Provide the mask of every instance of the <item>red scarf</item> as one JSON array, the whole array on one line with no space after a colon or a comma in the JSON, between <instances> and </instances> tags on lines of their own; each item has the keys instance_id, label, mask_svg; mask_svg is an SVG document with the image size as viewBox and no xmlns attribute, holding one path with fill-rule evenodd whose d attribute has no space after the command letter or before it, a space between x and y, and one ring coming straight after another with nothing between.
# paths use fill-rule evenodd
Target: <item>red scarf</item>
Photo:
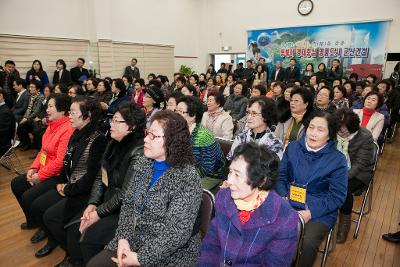
<instances>
[{"instance_id":1,"label":"red scarf","mask_svg":"<svg viewBox=\"0 0 400 267\"><path fill-rule=\"evenodd\" d=\"M255 200L251 201L250 203L246 203L242 201L237 200L235 203L239 210L239 218L242 225L243 225L248 222L251 216L251 215L254 211L256 209L262 205L268 195L268 192L264 191L260 191Z\"/></svg>"},{"instance_id":2,"label":"red scarf","mask_svg":"<svg viewBox=\"0 0 400 267\"><path fill-rule=\"evenodd\" d=\"M375 112L375 110L374 109L370 109L365 107L363 109L363 113L361 125L363 128L367 128L366 127L371 117Z\"/></svg>"}]
</instances>

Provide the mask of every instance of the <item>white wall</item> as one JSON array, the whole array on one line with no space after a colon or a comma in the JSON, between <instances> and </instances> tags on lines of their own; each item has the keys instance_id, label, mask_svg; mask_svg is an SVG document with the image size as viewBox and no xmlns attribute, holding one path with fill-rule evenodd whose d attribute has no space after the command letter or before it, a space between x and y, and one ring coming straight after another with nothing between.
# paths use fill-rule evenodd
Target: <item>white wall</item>
<instances>
[{"instance_id":1,"label":"white wall","mask_svg":"<svg viewBox=\"0 0 400 267\"><path fill-rule=\"evenodd\" d=\"M86 19L88 15L88 5L83 0L55 0L57 1L45 0L30 1L24 0L0 0L0 33L4 34L27 35L31 36L58 37L82 39L88 39L88 22Z\"/></svg>"},{"instance_id":2,"label":"white wall","mask_svg":"<svg viewBox=\"0 0 400 267\"><path fill-rule=\"evenodd\" d=\"M314 0L314 9L310 15L306 16L299 15L297 11L297 6L300 1L288 0L252 0L250 3L242 0L206 0L207 4L205 14L207 14L206 25L202 26L208 28L207 35L201 39L207 42L202 53L212 53L221 52L221 43L219 33L222 33L224 45L228 46L232 46L232 52L242 52L246 50L247 42L247 30L309 25L328 24L357 21L383 19L394 19L391 23L389 37L387 43L387 52L400 52L400 0L350 0L320 1Z\"/></svg>"},{"instance_id":3,"label":"white wall","mask_svg":"<svg viewBox=\"0 0 400 267\"><path fill-rule=\"evenodd\" d=\"M26 0L0 0L0 33L53 37L75 38L92 40L103 39L111 39L115 41L121 41L175 45L174 56L181 56L175 59L175 66L177 70L181 64L189 65L199 72L204 72L209 61L209 53L221 53L221 40L219 35L221 31L224 45L232 46L232 52L244 52L246 48L247 37L246 30L279 27L312 25L392 18L387 52L400 52L400 0L350 0L320 1L314 0L314 11L308 16L304 17L297 14L297 7L299 0L254 0L250 1L236 0L55 0L38 0L34 2Z\"/></svg>"}]
</instances>

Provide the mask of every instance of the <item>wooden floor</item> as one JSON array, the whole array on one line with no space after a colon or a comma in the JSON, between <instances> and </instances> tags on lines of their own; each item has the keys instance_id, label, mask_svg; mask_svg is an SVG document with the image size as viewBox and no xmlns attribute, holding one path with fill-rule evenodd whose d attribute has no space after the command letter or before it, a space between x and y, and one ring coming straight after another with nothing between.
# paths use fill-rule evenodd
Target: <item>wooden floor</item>
<instances>
[{"instance_id":1,"label":"wooden floor","mask_svg":"<svg viewBox=\"0 0 400 267\"><path fill-rule=\"evenodd\" d=\"M335 251L328 256L327 266L389 266L400 267L400 246L384 241L381 237L382 233L400 231L400 136L398 134L393 143L386 145L385 150L379 161L375 181L373 196L373 205L372 212L364 218L358 239L352 239L355 226L354 222L351 229L351 236L345 244L337 245ZM46 240L33 246L29 241L35 230L21 230L19 226L24 220L23 214L10 189L10 182L16 175L0 166L0 266L53 266L64 258L64 253L59 247L50 255L42 259L36 259L33 253L45 245ZM17 152L23 164L27 168L31 161L32 151L22 153ZM314 266L319 266L320 262L319 256ZM356 206L361 202L357 198Z\"/></svg>"}]
</instances>

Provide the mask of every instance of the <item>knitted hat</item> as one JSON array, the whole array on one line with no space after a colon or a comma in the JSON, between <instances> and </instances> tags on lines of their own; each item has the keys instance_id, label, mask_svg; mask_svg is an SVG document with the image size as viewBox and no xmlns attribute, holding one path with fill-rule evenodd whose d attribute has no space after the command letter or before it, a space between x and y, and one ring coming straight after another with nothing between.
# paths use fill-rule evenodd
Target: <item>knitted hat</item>
<instances>
[{"instance_id":1,"label":"knitted hat","mask_svg":"<svg viewBox=\"0 0 400 267\"><path fill-rule=\"evenodd\" d=\"M160 108L160 104L164 103L165 100L164 95L161 89L153 85L148 86L145 91L156 103L154 105L154 107Z\"/></svg>"}]
</instances>

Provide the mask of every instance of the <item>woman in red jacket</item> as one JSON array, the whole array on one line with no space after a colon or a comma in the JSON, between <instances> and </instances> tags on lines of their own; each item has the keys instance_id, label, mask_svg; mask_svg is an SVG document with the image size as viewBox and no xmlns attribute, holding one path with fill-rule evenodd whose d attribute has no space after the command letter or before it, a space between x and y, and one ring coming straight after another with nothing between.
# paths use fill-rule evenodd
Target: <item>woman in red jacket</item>
<instances>
[{"instance_id":1,"label":"woman in red jacket","mask_svg":"<svg viewBox=\"0 0 400 267\"><path fill-rule=\"evenodd\" d=\"M35 199L56 186L57 180L53 178L59 176L63 165L63 161L69 140L74 130L69 122L68 113L70 107L71 101L69 96L65 94L54 94L49 97L47 110L48 126L42 138L42 147L30 168L26 174L18 176L11 181L11 188L21 207L26 217L26 222L21 224L21 229L31 229L38 227L31 210L31 206Z\"/></svg>"}]
</instances>

